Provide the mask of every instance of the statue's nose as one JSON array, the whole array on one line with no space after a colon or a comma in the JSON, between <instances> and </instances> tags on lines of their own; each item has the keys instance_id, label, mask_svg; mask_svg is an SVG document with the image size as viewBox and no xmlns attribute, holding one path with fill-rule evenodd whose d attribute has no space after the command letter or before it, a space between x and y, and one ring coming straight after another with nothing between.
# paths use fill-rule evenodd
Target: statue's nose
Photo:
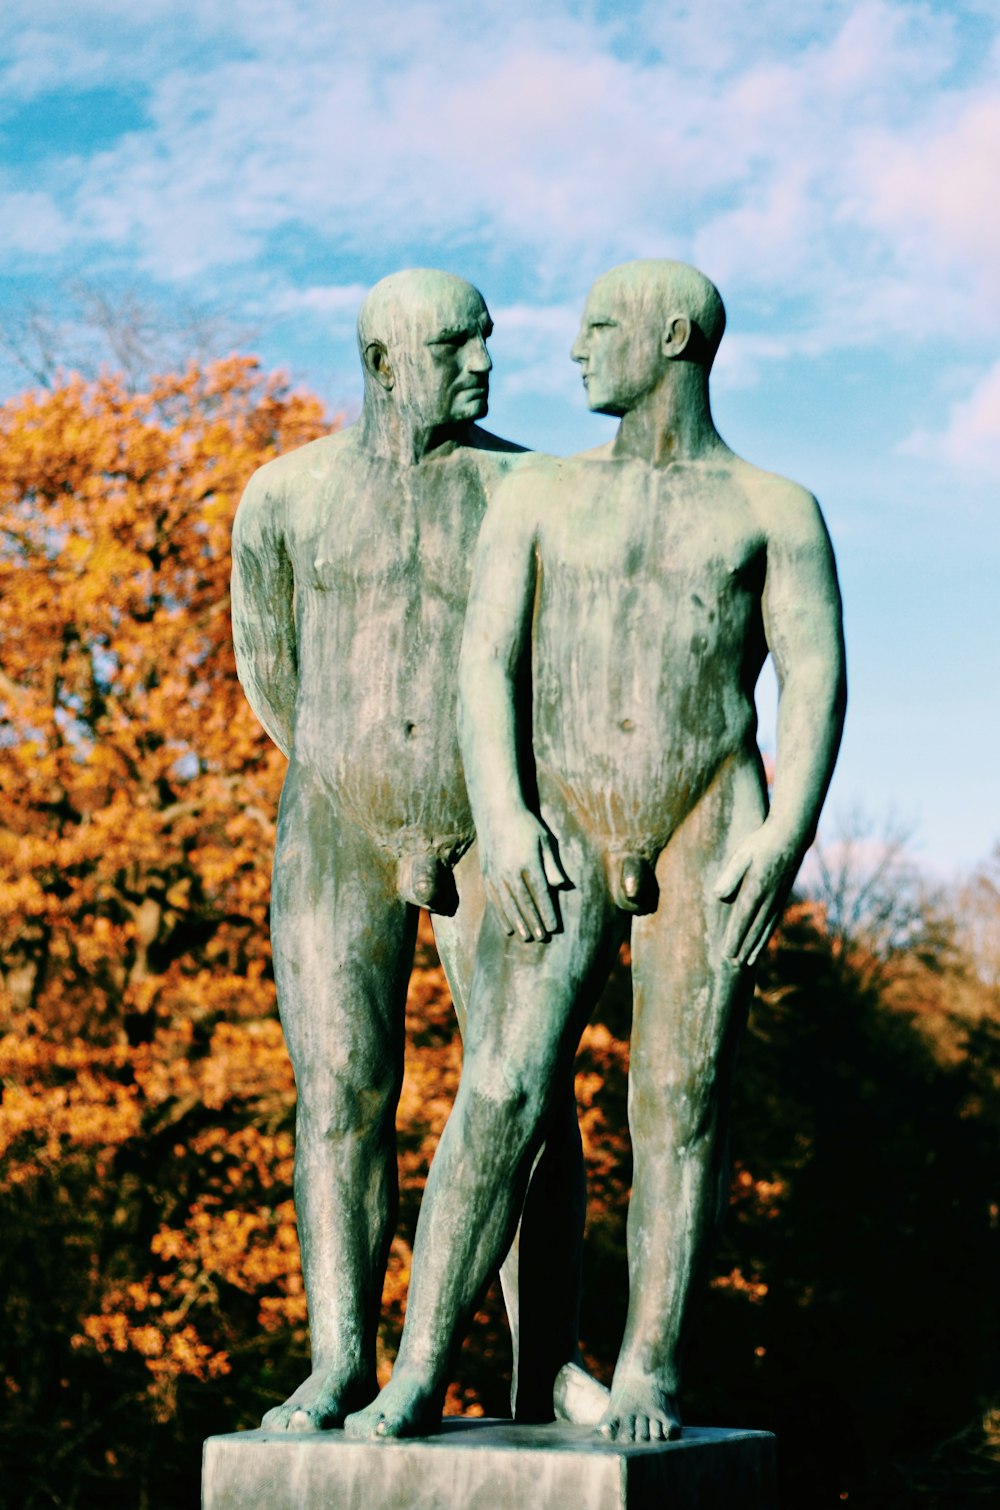
<instances>
[{"instance_id":1,"label":"statue's nose","mask_svg":"<svg viewBox=\"0 0 1000 1510\"><path fill-rule=\"evenodd\" d=\"M487 373L492 370L492 362L484 339L480 336L473 344L473 348L468 363L469 370Z\"/></svg>"}]
</instances>

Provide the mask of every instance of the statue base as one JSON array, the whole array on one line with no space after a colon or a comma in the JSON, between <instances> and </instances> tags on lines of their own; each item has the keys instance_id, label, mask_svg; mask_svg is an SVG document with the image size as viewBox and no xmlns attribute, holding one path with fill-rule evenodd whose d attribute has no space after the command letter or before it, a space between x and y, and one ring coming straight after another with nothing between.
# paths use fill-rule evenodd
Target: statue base
<instances>
[{"instance_id":1,"label":"statue base","mask_svg":"<svg viewBox=\"0 0 1000 1510\"><path fill-rule=\"evenodd\" d=\"M339 1431L316 1433L276 1433L259 1430L209 1438L203 1446L202 1510L414 1510L569 1510L754 1510L775 1510L775 1438L767 1432L686 1427L682 1439L667 1444L607 1443L589 1427L564 1425L522 1426L511 1422L453 1417L442 1421L440 1432L425 1438L353 1441Z\"/></svg>"}]
</instances>

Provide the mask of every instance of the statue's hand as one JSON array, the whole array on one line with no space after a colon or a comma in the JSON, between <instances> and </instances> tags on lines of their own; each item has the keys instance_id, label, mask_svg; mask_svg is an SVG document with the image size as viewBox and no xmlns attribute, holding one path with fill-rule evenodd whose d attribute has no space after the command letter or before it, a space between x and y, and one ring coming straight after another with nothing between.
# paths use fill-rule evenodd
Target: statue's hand
<instances>
[{"instance_id":1,"label":"statue's hand","mask_svg":"<svg viewBox=\"0 0 1000 1510\"><path fill-rule=\"evenodd\" d=\"M736 847L720 873L714 887L715 896L731 905L731 912L723 940L723 957L740 965L754 966L780 918L800 863L801 855L796 847L773 833L766 823Z\"/></svg>"},{"instance_id":2,"label":"statue's hand","mask_svg":"<svg viewBox=\"0 0 1000 1510\"><path fill-rule=\"evenodd\" d=\"M526 810L516 816L506 815L490 835L480 834L483 873L487 894L505 931L511 936L516 931L525 942L545 942L559 927L558 917L550 891L568 883L557 858L553 838L544 825Z\"/></svg>"}]
</instances>

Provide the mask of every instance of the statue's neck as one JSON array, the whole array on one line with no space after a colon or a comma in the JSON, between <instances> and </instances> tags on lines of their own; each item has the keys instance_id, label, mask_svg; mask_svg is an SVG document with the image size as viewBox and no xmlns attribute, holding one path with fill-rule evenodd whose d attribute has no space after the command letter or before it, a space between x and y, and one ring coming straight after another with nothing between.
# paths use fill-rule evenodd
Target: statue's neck
<instances>
[{"instance_id":1,"label":"statue's neck","mask_svg":"<svg viewBox=\"0 0 1000 1510\"><path fill-rule=\"evenodd\" d=\"M389 404L374 406L366 401L357 424L357 440L363 448L373 454L401 466L411 466L428 459L444 457L467 439L470 423L466 421L430 426L418 422L414 416Z\"/></svg>"},{"instance_id":2,"label":"statue's neck","mask_svg":"<svg viewBox=\"0 0 1000 1510\"><path fill-rule=\"evenodd\" d=\"M667 466L678 461L699 461L726 447L715 427L710 408L707 374L697 365L677 362L672 364L656 387L643 396L622 418L611 452L616 458L641 460L652 466Z\"/></svg>"}]
</instances>

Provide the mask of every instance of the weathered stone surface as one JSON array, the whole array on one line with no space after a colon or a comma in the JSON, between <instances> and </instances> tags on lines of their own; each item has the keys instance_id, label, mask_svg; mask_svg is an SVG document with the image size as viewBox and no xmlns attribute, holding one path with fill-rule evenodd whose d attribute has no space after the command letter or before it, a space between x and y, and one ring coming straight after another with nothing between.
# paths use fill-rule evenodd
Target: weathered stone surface
<instances>
[{"instance_id":1,"label":"weathered stone surface","mask_svg":"<svg viewBox=\"0 0 1000 1510\"><path fill-rule=\"evenodd\" d=\"M690 1427L679 1441L644 1445L606 1442L588 1428L568 1425L521 1426L508 1422L445 1420L439 1433L425 1438L357 1441L335 1432L292 1434L255 1431L208 1439L204 1448L203 1510L435 1510L668 1510L774 1510L774 1439L769 1433Z\"/></svg>"}]
</instances>

